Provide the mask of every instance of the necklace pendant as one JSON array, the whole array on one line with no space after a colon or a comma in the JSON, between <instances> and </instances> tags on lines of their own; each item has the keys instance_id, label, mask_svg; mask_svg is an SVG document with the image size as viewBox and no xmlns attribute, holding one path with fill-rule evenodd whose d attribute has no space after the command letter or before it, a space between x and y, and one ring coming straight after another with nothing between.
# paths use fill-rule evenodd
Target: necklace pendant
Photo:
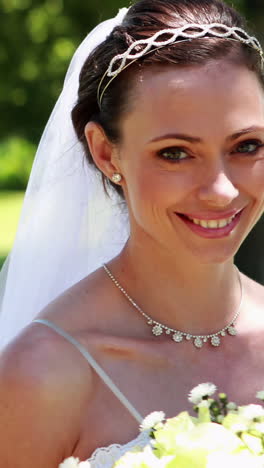
<instances>
[{"instance_id":1,"label":"necklace pendant","mask_svg":"<svg viewBox=\"0 0 264 468\"><path fill-rule=\"evenodd\" d=\"M232 336L236 336L237 335L237 331L233 325L231 326L227 329L228 333Z\"/></svg>"},{"instance_id":2,"label":"necklace pendant","mask_svg":"<svg viewBox=\"0 0 264 468\"><path fill-rule=\"evenodd\" d=\"M162 327L160 326L162 325L156 325L152 328L152 332L155 336L159 336L162 335L163 331Z\"/></svg>"},{"instance_id":3,"label":"necklace pendant","mask_svg":"<svg viewBox=\"0 0 264 468\"><path fill-rule=\"evenodd\" d=\"M194 341L194 344L196 348L202 348L203 344L203 342L201 338L197 337L196 337Z\"/></svg>"},{"instance_id":4,"label":"necklace pendant","mask_svg":"<svg viewBox=\"0 0 264 468\"><path fill-rule=\"evenodd\" d=\"M183 337L182 333L178 332L174 333L173 337L172 337L175 342L179 343L183 341Z\"/></svg>"},{"instance_id":5,"label":"necklace pendant","mask_svg":"<svg viewBox=\"0 0 264 468\"><path fill-rule=\"evenodd\" d=\"M221 341L219 336L214 336L211 338L211 342L212 346L218 347L219 346L220 346Z\"/></svg>"},{"instance_id":6,"label":"necklace pendant","mask_svg":"<svg viewBox=\"0 0 264 468\"><path fill-rule=\"evenodd\" d=\"M205 343L210 343L214 347L219 347L221 343L221 338L226 336L228 334L232 336L236 336L238 332L235 327L236 321L239 315L243 299L243 287L239 270L236 268L240 287L240 291L241 295L240 304L237 311L229 325L215 333L216 334L204 335L193 335L184 331L182 332L178 330L173 329L156 321L143 312L143 311L136 303L128 294L113 275L106 265L102 265L104 269L117 288L123 293L130 302L141 314L146 320L148 325L152 326L152 331L153 335L158 336L164 334L171 337L175 342L179 343L185 341L192 341L195 347L199 349L202 348Z\"/></svg>"}]
</instances>

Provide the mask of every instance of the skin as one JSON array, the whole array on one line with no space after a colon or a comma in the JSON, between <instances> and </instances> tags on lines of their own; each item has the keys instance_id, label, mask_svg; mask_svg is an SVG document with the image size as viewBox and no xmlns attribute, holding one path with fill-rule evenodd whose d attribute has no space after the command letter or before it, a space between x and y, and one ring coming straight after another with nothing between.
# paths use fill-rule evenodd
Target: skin
<instances>
[{"instance_id":1,"label":"skin","mask_svg":"<svg viewBox=\"0 0 264 468\"><path fill-rule=\"evenodd\" d=\"M263 145L264 123L263 90L256 76L246 69L221 62L214 62L202 67L177 69L171 68L159 73L146 73L138 86L139 100L122 124L122 144L117 148L109 146L101 130L92 123L87 125L86 133L95 161L101 170L110 178L114 171L123 175L122 183L130 213L131 237L120 257L112 265L112 270L132 292L136 290L143 310L151 310L153 318L196 334L219 328L231 318L235 308L234 289L238 282L233 266L233 257L242 242L263 212L264 152L261 148L257 155L236 153L238 146L257 139ZM228 236L221 239L204 239L192 233L174 213L198 213L197 217L213 219L215 215L244 208L238 227ZM177 164L157 157L158 151L175 146L184 150L186 159ZM183 139L165 138L156 143L148 143L161 136L178 133L200 138L202 143L188 143ZM257 126L262 128L257 131L249 131L231 142L227 139L245 129ZM149 299L144 292L151 289L153 284L159 285ZM181 312L175 313L175 296ZM188 296L191 289L193 293L193 300ZM227 317L223 317L223 307L226 311ZM209 322L208 310L212 318Z\"/></svg>"},{"instance_id":2,"label":"skin","mask_svg":"<svg viewBox=\"0 0 264 468\"><path fill-rule=\"evenodd\" d=\"M264 121L263 90L256 76L244 67L221 61L198 67L160 69L145 72L136 84L133 108L122 121L120 145L112 145L96 123L89 123L86 128L86 135L95 163L110 178L115 171L122 174L122 184L129 209L131 236L123 251L108 266L143 310L157 320L174 328L197 334L205 334L222 328L233 316L239 305L241 292L233 258L241 243L263 212L264 194L264 148L257 149L264 141ZM241 274L244 297L237 325L238 337L224 337L218 350L207 344L199 351L186 341L178 345L166 336L154 337L146 323L109 279L103 270L99 269L76 285L42 311L40 317L47 318L58 324L85 346L143 416L154 410L164 410L169 418L184 409L190 409L186 400L191 388L201 382L212 381L240 404L252 402L256 391L264 388L263 368L264 288ZM91 370L78 351L51 330L38 324L31 324L5 351L0 361L0 413L5 429L1 439L1 459L11 468L56 467L63 458L73 454L81 459L88 458L95 448L113 443L125 443L138 434L138 424ZM213 217L244 208L235 229L224 237L209 239L194 233L176 213ZM176 132L203 140L190 142L174 137L159 137ZM162 159L171 147L182 160L177 163ZM261 127L247 132L230 140L231 136L254 126ZM15 448L21 455L18 463L13 453ZM26 420L28 432L22 437Z\"/></svg>"}]
</instances>

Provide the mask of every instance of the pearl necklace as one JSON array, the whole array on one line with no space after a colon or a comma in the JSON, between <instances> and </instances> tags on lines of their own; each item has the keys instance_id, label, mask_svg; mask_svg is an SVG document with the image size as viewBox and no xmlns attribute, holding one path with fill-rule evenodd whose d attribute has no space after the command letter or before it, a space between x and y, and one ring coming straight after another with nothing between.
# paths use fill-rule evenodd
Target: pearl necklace
<instances>
[{"instance_id":1,"label":"pearl necklace","mask_svg":"<svg viewBox=\"0 0 264 468\"><path fill-rule=\"evenodd\" d=\"M228 334L232 336L237 335L237 331L235 328L235 323L240 313L243 300L243 290L240 273L238 269L237 270L241 294L241 298L239 306L237 311L231 322L226 326L220 330L214 333L206 335L194 335L187 332L183 332L169 327L154 320L144 312L134 300L130 297L126 291L120 284L105 264L104 263L103 267L105 271L116 286L124 295L128 300L140 313L147 321L148 325L152 326L152 331L153 335L158 336L162 335L164 331L166 335L171 335L173 340L177 343L183 342L184 338L188 341L192 340L195 347L199 349L202 348L203 344L210 341L211 345L215 347L219 347L221 343L221 338L226 336L228 332Z\"/></svg>"}]
</instances>

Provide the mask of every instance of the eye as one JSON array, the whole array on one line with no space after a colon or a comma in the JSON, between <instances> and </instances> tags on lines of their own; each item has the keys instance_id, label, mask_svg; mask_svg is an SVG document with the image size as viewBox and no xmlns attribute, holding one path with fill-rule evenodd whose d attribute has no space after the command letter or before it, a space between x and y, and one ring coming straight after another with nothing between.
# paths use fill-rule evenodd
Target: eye
<instances>
[{"instance_id":1,"label":"eye","mask_svg":"<svg viewBox=\"0 0 264 468\"><path fill-rule=\"evenodd\" d=\"M257 140L250 140L243 142L237 146L234 152L236 152L242 154L253 154L253 155L257 153L259 149L263 147L264 145L261 141Z\"/></svg>"},{"instance_id":2,"label":"eye","mask_svg":"<svg viewBox=\"0 0 264 468\"><path fill-rule=\"evenodd\" d=\"M159 157L169 161L175 162L179 162L188 158L189 158L189 155L184 148L178 147L169 147L171 148L166 148L159 151L158 150L158 155Z\"/></svg>"}]
</instances>

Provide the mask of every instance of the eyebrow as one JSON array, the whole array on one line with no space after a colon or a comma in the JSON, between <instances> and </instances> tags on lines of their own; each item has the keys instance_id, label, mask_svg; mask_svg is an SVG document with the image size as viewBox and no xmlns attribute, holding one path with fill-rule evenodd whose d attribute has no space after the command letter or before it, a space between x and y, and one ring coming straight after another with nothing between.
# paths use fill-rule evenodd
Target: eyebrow
<instances>
[{"instance_id":1,"label":"eyebrow","mask_svg":"<svg viewBox=\"0 0 264 468\"><path fill-rule=\"evenodd\" d=\"M149 144L152 143L167 139L178 139L187 141L191 143L202 143L203 141L201 138L192 136L186 134L180 133L170 133L157 137L153 139L148 142ZM232 141L247 133L259 131L264 131L264 127L260 126L252 126L247 128L243 129L228 137L227 136L227 141Z\"/></svg>"},{"instance_id":2,"label":"eyebrow","mask_svg":"<svg viewBox=\"0 0 264 468\"><path fill-rule=\"evenodd\" d=\"M237 132L226 139L229 141L232 141L236 139L245 134L252 132L260 131L264 131L264 127L260 126L252 126L247 128L240 130L242 131Z\"/></svg>"},{"instance_id":3,"label":"eyebrow","mask_svg":"<svg viewBox=\"0 0 264 468\"><path fill-rule=\"evenodd\" d=\"M169 133L155 138L149 141L149 143L152 143L157 142L161 140L168 139L179 139L188 141L192 143L198 143L202 142L202 139L198 137L193 137L186 134L180 133Z\"/></svg>"}]
</instances>

